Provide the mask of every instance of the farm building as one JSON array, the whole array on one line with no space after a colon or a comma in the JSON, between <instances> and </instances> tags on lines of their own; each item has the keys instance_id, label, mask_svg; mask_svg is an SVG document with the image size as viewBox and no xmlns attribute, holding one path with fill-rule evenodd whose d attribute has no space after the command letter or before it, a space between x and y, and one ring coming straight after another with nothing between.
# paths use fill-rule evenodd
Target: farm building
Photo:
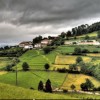
<instances>
[{"instance_id":1,"label":"farm building","mask_svg":"<svg viewBox=\"0 0 100 100\"><path fill-rule=\"evenodd\" d=\"M19 47L21 47L27 49L32 49L33 47L32 42L30 41L23 41L25 42L21 42L19 45Z\"/></svg>"},{"instance_id":2,"label":"farm building","mask_svg":"<svg viewBox=\"0 0 100 100\"><path fill-rule=\"evenodd\" d=\"M45 39L41 41L41 47L45 47L50 44L51 44L52 40L46 39Z\"/></svg>"},{"instance_id":3,"label":"farm building","mask_svg":"<svg viewBox=\"0 0 100 100\"><path fill-rule=\"evenodd\" d=\"M37 43L33 46L36 48L41 48L41 43Z\"/></svg>"}]
</instances>

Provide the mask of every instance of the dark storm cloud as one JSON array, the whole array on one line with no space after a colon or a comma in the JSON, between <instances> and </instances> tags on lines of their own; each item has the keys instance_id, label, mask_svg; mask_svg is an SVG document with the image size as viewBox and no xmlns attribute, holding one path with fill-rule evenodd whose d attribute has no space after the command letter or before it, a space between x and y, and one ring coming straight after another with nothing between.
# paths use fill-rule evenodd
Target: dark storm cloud
<instances>
[{"instance_id":1,"label":"dark storm cloud","mask_svg":"<svg viewBox=\"0 0 100 100\"><path fill-rule=\"evenodd\" d=\"M40 35L45 33L50 34L58 34L62 31L65 31L70 28L86 22L87 23L91 23L95 21L96 20L100 20L95 18L99 18L100 14L100 0L0 0L0 39L5 40L13 39L18 38L16 39L21 39L21 36L30 38L31 37L32 39L32 34L35 35L40 34ZM94 17L94 20L90 20L93 19ZM11 27L9 25L10 23ZM2 24L3 25L3 29L2 26ZM6 24L3 23L8 23ZM27 24L27 28L26 26Z\"/></svg>"},{"instance_id":2,"label":"dark storm cloud","mask_svg":"<svg viewBox=\"0 0 100 100\"><path fill-rule=\"evenodd\" d=\"M2 10L7 12L11 12L11 19L7 21L11 21L12 23L19 24L42 23L54 23L66 21L75 20L88 17L92 17L96 15L94 14L99 14L100 10L100 0L0 0L0 8L2 13ZM2 19L6 20L8 18L6 17L2 18L1 16ZM5 16L7 15L4 13L5 15L1 15L3 16ZM15 16L15 20L14 18Z\"/></svg>"}]
</instances>

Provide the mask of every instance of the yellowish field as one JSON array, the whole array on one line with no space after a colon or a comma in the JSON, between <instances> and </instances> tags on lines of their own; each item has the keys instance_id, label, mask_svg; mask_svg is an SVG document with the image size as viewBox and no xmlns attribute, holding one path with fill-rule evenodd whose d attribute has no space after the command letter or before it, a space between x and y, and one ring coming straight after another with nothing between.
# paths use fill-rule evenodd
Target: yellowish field
<instances>
[{"instance_id":1,"label":"yellowish field","mask_svg":"<svg viewBox=\"0 0 100 100\"><path fill-rule=\"evenodd\" d=\"M76 58L79 56L68 56L58 55L57 57L56 55L55 64L60 65L71 64L75 64L76 62ZM82 57L84 62L90 62L91 60L91 58L89 57L83 57L85 56Z\"/></svg>"},{"instance_id":2,"label":"yellowish field","mask_svg":"<svg viewBox=\"0 0 100 100\"><path fill-rule=\"evenodd\" d=\"M70 87L73 83L75 85L77 90L78 90L82 89L80 88L80 84L85 82L86 77L87 78L91 80L95 86L96 87L100 86L100 82L94 78L86 75L80 74L68 74L68 75L65 82L64 83L62 87L62 88L67 89L72 89Z\"/></svg>"},{"instance_id":3,"label":"yellowish field","mask_svg":"<svg viewBox=\"0 0 100 100\"><path fill-rule=\"evenodd\" d=\"M96 57L100 57L100 53L94 53L90 54L87 54L87 56Z\"/></svg>"}]
</instances>

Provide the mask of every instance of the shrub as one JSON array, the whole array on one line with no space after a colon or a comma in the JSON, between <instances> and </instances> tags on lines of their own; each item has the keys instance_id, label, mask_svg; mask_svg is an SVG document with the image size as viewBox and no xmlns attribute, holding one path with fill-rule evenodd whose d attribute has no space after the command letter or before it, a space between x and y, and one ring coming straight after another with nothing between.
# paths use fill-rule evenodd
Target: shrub
<instances>
[{"instance_id":1,"label":"shrub","mask_svg":"<svg viewBox=\"0 0 100 100\"><path fill-rule=\"evenodd\" d=\"M79 62L83 61L82 57L77 57L76 59L76 63L81 63Z\"/></svg>"},{"instance_id":2,"label":"shrub","mask_svg":"<svg viewBox=\"0 0 100 100\"><path fill-rule=\"evenodd\" d=\"M76 87L76 86L72 84L71 86L70 86L73 91Z\"/></svg>"},{"instance_id":3,"label":"shrub","mask_svg":"<svg viewBox=\"0 0 100 100\"><path fill-rule=\"evenodd\" d=\"M8 71L12 71L12 67L14 67L10 64L6 66L5 70Z\"/></svg>"},{"instance_id":4,"label":"shrub","mask_svg":"<svg viewBox=\"0 0 100 100\"><path fill-rule=\"evenodd\" d=\"M63 93L67 93L68 91L69 90L63 89Z\"/></svg>"},{"instance_id":5,"label":"shrub","mask_svg":"<svg viewBox=\"0 0 100 100\"><path fill-rule=\"evenodd\" d=\"M84 49L83 48L82 53L88 53L91 52L87 49Z\"/></svg>"},{"instance_id":6,"label":"shrub","mask_svg":"<svg viewBox=\"0 0 100 100\"><path fill-rule=\"evenodd\" d=\"M67 72L69 71L65 68L58 68L57 71L63 73Z\"/></svg>"},{"instance_id":7,"label":"shrub","mask_svg":"<svg viewBox=\"0 0 100 100\"><path fill-rule=\"evenodd\" d=\"M82 51L81 48L77 47L74 49L74 53L72 54L81 54Z\"/></svg>"},{"instance_id":8,"label":"shrub","mask_svg":"<svg viewBox=\"0 0 100 100\"><path fill-rule=\"evenodd\" d=\"M48 45L48 47L43 48L44 53L47 54L51 51L51 49Z\"/></svg>"}]
</instances>

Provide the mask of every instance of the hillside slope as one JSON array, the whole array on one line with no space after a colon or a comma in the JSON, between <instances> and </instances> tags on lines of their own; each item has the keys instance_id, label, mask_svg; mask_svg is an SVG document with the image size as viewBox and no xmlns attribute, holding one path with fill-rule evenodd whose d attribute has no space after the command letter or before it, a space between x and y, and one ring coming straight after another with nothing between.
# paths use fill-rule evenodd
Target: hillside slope
<instances>
[{"instance_id":1,"label":"hillside slope","mask_svg":"<svg viewBox=\"0 0 100 100\"><path fill-rule=\"evenodd\" d=\"M62 99L60 100L65 99L69 99L67 100L72 99L84 99L82 98L86 99L87 99L87 98L91 100L92 99L100 99L100 96L98 95L83 94L72 93L60 94L56 94L52 93L54 94L48 93L40 92L36 90L32 90L19 87L9 85L0 83L0 99Z\"/></svg>"},{"instance_id":2,"label":"hillside slope","mask_svg":"<svg viewBox=\"0 0 100 100\"><path fill-rule=\"evenodd\" d=\"M0 82L0 99L73 99L74 97L62 95L55 94L51 94L37 91L38 90L32 90L26 89L19 87L9 85L5 84L1 84Z\"/></svg>"}]
</instances>

